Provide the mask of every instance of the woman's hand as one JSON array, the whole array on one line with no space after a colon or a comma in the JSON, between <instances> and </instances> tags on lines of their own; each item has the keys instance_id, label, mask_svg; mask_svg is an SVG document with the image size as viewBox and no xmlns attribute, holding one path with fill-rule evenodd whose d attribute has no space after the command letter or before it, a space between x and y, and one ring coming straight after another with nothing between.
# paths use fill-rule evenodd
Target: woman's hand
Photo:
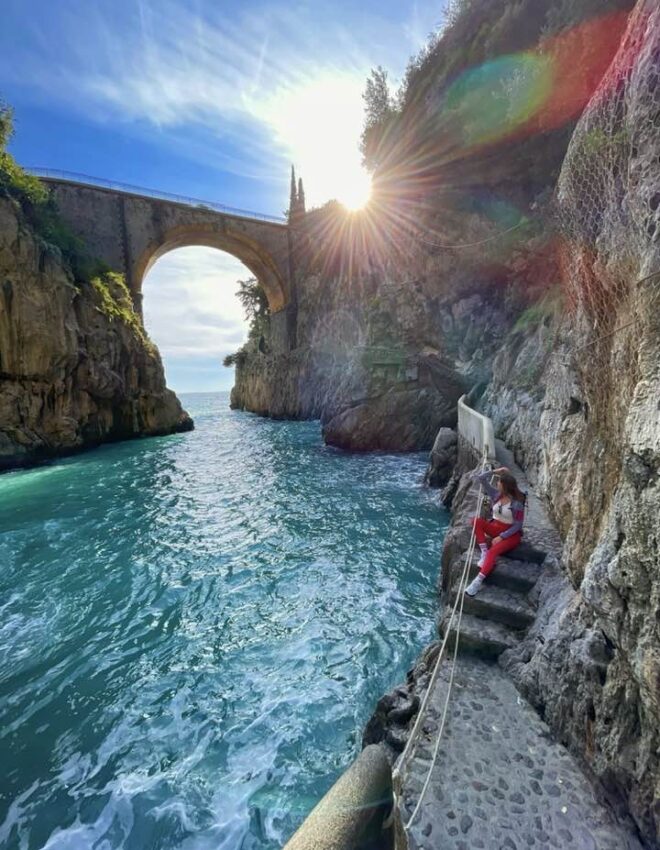
<instances>
[{"instance_id":1,"label":"woman's hand","mask_svg":"<svg viewBox=\"0 0 660 850\"><path fill-rule=\"evenodd\" d=\"M510 472L508 468L503 466L493 470L493 474L497 474L499 475Z\"/></svg>"},{"instance_id":2,"label":"woman's hand","mask_svg":"<svg viewBox=\"0 0 660 850\"><path fill-rule=\"evenodd\" d=\"M496 537L492 539L492 545L494 545L498 544L502 542L502 538L499 536Z\"/></svg>"}]
</instances>

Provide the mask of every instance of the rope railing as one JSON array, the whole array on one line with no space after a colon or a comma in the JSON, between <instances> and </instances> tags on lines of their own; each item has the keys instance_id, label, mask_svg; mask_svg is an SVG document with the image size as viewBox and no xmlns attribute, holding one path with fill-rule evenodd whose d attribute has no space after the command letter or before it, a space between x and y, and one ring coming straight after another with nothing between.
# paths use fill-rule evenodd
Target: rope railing
<instances>
[{"instance_id":1,"label":"rope railing","mask_svg":"<svg viewBox=\"0 0 660 850\"><path fill-rule=\"evenodd\" d=\"M254 219L283 226L287 225L287 220L283 217L279 217L232 207L206 200L160 191L72 172L38 167L30 167L25 170L36 177L47 180L58 181L114 191L120 193L139 197L166 201L200 209L204 209L246 219Z\"/></svg>"},{"instance_id":2,"label":"rope railing","mask_svg":"<svg viewBox=\"0 0 660 850\"><path fill-rule=\"evenodd\" d=\"M443 640L423 699L410 735L394 770L392 780L394 800L394 811L400 811L400 799L404 782L415 751L423 724L445 654L453 625L455 634L451 670L443 707L441 719L432 757L421 792L411 815L406 824L401 817L401 825L405 835L411 827L422 805L431 780L444 730L452 691L456 667L465 594L471 565L476 547L475 531L473 526L463 568L458 584L453 605L449 619L444 628ZM476 515L480 517L484 499L484 487L480 484ZM481 471L485 470L489 458L488 451L484 449L481 461Z\"/></svg>"}]
</instances>

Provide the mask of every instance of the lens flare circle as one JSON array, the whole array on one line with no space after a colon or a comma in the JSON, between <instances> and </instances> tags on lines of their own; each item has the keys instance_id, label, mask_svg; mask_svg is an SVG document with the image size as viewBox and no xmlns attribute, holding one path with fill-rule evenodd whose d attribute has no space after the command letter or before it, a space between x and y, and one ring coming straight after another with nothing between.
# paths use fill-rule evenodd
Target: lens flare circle
<instances>
[{"instance_id":1,"label":"lens flare circle","mask_svg":"<svg viewBox=\"0 0 660 850\"><path fill-rule=\"evenodd\" d=\"M532 118L547 100L551 91L553 77L551 61L543 55L520 54L501 57L469 70L460 75L449 88L445 96L445 109L451 113L463 145L470 146L491 143L509 135Z\"/></svg>"}]
</instances>

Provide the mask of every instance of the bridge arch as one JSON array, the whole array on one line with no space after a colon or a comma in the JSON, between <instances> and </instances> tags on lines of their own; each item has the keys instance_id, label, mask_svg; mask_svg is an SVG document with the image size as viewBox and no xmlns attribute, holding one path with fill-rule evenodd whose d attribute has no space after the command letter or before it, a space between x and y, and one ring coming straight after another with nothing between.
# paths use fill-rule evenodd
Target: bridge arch
<instances>
[{"instance_id":1,"label":"bridge arch","mask_svg":"<svg viewBox=\"0 0 660 850\"><path fill-rule=\"evenodd\" d=\"M90 255L103 261L110 269L124 274L137 310L141 313L142 285L146 274L155 261L170 250L191 246L212 247L233 255L249 269L264 289L272 314L279 315L274 324L282 327L281 343L286 346L292 329L289 307L292 297L293 282L290 234L287 222L283 219L228 207L214 203L63 172L37 171L33 172L47 183L61 215L70 228L86 245Z\"/></svg>"},{"instance_id":2,"label":"bridge arch","mask_svg":"<svg viewBox=\"0 0 660 850\"><path fill-rule=\"evenodd\" d=\"M230 232L219 228L213 223L198 222L173 226L148 242L134 262L131 278L136 291L141 296L144 279L151 268L158 259L171 251L185 247L205 247L214 248L231 254L243 263L258 280L266 295L271 313L277 313L287 305L287 292L285 283L282 279L275 260L263 245L241 232Z\"/></svg>"}]
</instances>

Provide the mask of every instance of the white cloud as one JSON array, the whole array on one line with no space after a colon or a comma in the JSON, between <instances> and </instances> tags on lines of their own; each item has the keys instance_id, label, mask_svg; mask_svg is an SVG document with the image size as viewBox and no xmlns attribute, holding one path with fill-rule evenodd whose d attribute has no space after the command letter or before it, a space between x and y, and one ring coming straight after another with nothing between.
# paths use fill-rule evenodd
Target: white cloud
<instances>
[{"instance_id":1,"label":"white cloud","mask_svg":"<svg viewBox=\"0 0 660 850\"><path fill-rule=\"evenodd\" d=\"M13 61L4 70L23 86L35 88L100 121L122 123L144 134L146 128L156 129L181 152L237 173L285 183L286 163L295 161L304 177L309 200L316 204L343 193L362 179L357 148L362 120L361 92L371 65L383 64L398 74L436 21L438 9L423 9L413 2L407 19L399 23L357 6L352 11L322 3L289 5L282 0L234 6L178 0L137 0L137 5L73 0L26 20L20 44L12 44Z\"/></svg>"},{"instance_id":2,"label":"white cloud","mask_svg":"<svg viewBox=\"0 0 660 850\"><path fill-rule=\"evenodd\" d=\"M160 258L148 274L143 288L145 324L149 333L166 361L179 358L215 358L220 371L223 357L236 350L246 340L247 326L240 303L235 295L238 280L250 278L250 272L235 258L214 249L191 247L176 250Z\"/></svg>"}]
</instances>

